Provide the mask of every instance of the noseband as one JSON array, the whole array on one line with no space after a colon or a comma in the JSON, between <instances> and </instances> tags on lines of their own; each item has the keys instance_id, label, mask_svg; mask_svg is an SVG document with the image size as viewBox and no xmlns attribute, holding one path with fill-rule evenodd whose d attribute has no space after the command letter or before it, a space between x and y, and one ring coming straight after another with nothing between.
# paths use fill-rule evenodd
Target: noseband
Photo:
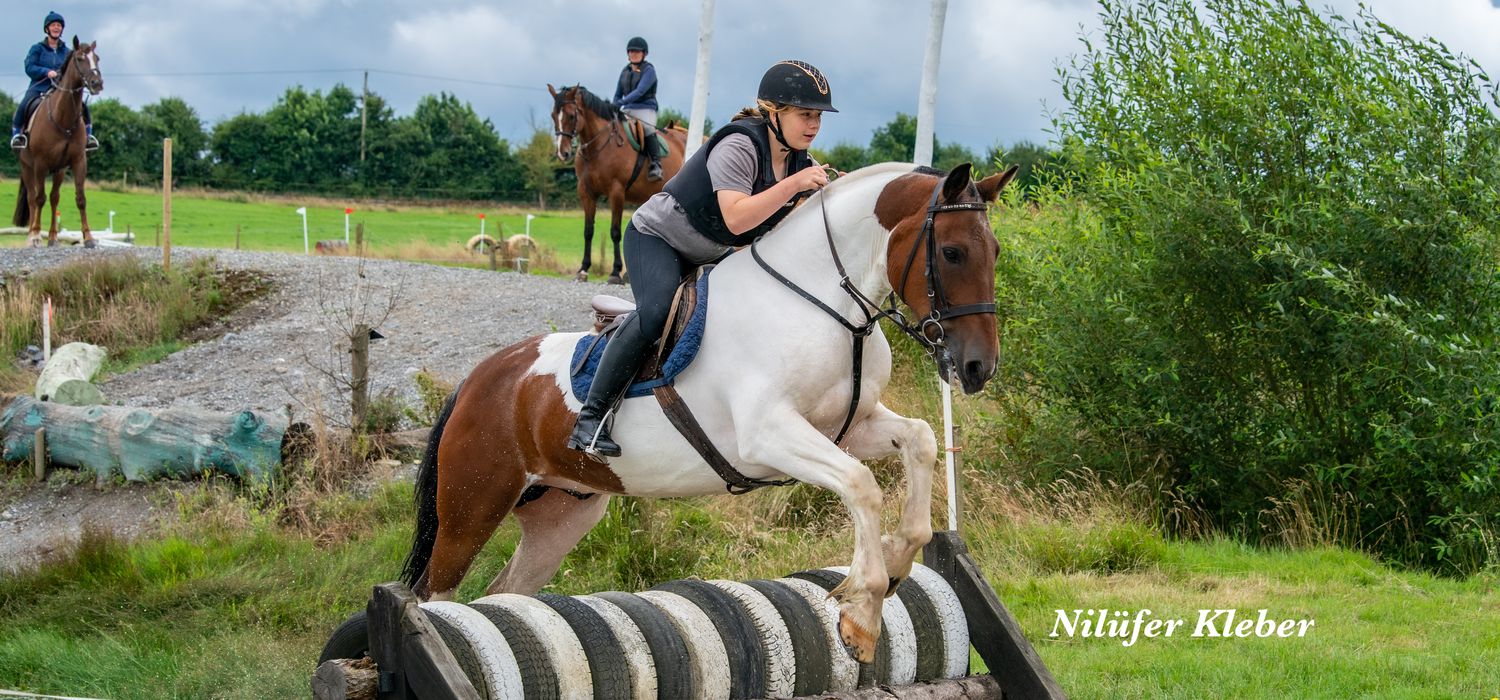
<instances>
[{"instance_id":1,"label":"noseband","mask_svg":"<svg viewBox=\"0 0 1500 700\"><path fill-rule=\"evenodd\" d=\"M949 304L936 268L935 217L941 213L959 211L988 211L986 202L938 204L945 182L940 180L932 192L923 225L912 245L901 278L904 287L919 249L925 249L927 264L927 295L930 307L929 315L918 324L910 323L897 307L897 288L887 296L887 309L863 295L852 282L836 249L826 208L827 193L820 200L827 242L840 278L839 286L852 299L866 319L860 324L854 323L771 267L758 253L757 241L751 244L751 253L755 261L774 278L836 320L852 334L853 391L846 417L834 441L837 445L847 434L859 402L862 380L863 342L882 318L888 318L896 327L919 343L941 366L950 362L942 323L947 319L976 314L995 314L996 305L991 301L953 306ZM928 337L928 330L936 331L935 337Z\"/></svg>"}]
</instances>

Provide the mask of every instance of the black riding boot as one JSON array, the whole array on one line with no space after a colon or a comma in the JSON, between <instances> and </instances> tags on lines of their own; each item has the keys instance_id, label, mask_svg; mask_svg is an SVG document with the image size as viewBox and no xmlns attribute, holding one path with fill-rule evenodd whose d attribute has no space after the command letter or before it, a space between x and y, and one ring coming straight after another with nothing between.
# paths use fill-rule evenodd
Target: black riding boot
<instances>
[{"instance_id":1,"label":"black riding boot","mask_svg":"<svg viewBox=\"0 0 1500 700\"><path fill-rule=\"evenodd\" d=\"M640 327L639 319L633 314L610 338L601 359L587 399L584 403L567 444L568 448L610 457L620 456L622 450L609 434L611 414L639 369L641 363L654 340L645 336Z\"/></svg>"},{"instance_id":2,"label":"black riding boot","mask_svg":"<svg viewBox=\"0 0 1500 700\"><path fill-rule=\"evenodd\" d=\"M654 128L647 126L644 141L644 146L649 162L649 167L647 177L649 181L659 181L663 179L663 174L659 152L659 138Z\"/></svg>"}]
</instances>

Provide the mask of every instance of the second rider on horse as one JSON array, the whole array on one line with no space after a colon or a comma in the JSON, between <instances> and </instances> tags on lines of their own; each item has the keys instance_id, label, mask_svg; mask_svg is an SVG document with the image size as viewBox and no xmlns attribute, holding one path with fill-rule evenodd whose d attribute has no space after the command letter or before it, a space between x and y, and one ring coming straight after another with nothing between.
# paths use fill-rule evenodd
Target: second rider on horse
<instances>
[{"instance_id":1,"label":"second rider on horse","mask_svg":"<svg viewBox=\"0 0 1500 700\"><path fill-rule=\"evenodd\" d=\"M633 37L627 43L628 64L622 69L612 103L626 116L640 122L643 127L643 148L649 160L647 179L654 182L662 180L663 176L656 125L658 104L656 100L657 78L654 66L645 60L648 50L647 41L641 37Z\"/></svg>"},{"instance_id":2,"label":"second rider on horse","mask_svg":"<svg viewBox=\"0 0 1500 700\"><path fill-rule=\"evenodd\" d=\"M70 50L61 37L66 24L64 18L56 12L48 12L43 24L45 39L32 46L25 59L25 72L32 81L18 105L12 124L11 149L21 149L27 146L27 136L23 132L23 119L28 109L28 105L37 100L55 85L55 81L64 67ZM93 134L91 116L86 101L83 105L83 118L86 130L86 150L91 151L99 148L99 143Z\"/></svg>"}]
</instances>

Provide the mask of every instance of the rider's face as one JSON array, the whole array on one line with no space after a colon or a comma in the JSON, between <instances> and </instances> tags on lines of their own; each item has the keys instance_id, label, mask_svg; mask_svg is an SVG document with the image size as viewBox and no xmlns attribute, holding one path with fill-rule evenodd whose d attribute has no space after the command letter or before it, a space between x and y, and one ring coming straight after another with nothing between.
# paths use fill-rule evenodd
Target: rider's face
<instances>
[{"instance_id":1,"label":"rider's face","mask_svg":"<svg viewBox=\"0 0 1500 700\"><path fill-rule=\"evenodd\" d=\"M822 112L819 110L798 108L785 111L780 113L780 127L788 145L797 150L806 150L811 144L820 130Z\"/></svg>"},{"instance_id":2,"label":"rider's face","mask_svg":"<svg viewBox=\"0 0 1500 700\"><path fill-rule=\"evenodd\" d=\"M639 63L645 58L645 52L638 50L627 50L627 54L629 62L634 63Z\"/></svg>"},{"instance_id":3,"label":"rider's face","mask_svg":"<svg viewBox=\"0 0 1500 700\"><path fill-rule=\"evenodd\" d=\"M54 39L59 39L63 31L63 27L62 23L54 21L54 22L48 24L46 28L46 35Z\"/></svg>"}]
</instances>

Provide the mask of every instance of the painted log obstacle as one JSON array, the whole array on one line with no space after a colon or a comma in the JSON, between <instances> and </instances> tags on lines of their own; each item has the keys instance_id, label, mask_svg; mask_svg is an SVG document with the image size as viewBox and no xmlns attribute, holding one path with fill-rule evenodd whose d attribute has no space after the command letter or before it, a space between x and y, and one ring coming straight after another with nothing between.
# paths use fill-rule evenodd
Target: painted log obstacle
<instances>
[{"instance_id":1,"label":"painted log obstacle","mask_svg":"<svg viewBox=\"0 0 1500 700\"><path fill-rule=\"evenodd\" d=\"M400 583L379 585L367 611L350 618L328 639L317 677L336 678L335 665L370 654L380 673L374 678L360 677L361 687L314 687L315 698L354 697L379 682L378 698L451 697L514 698L752 698L769 697L870 698L1066 698L979 572L956 533L939 533L923 558L936 568L915 564L911 575L885 603L876 662L860 665L847 654L837 633L838 607L827 594L848 572L842 568L802 571L781 579L743 582L692 579L668 582L639 593L610 592L579 596L502 594L483 597L466 606L448 602L415 603ZM411 658L392 651L389 601L423 612L436 632L423 639L406 626L399 640ZM990 669L988 676L968 676L971 641ZM439 666L453 678L438 679ZM452 666L431 661L452 657ZM429 680L417 682L412 669Z\"/></svg>"},{"instance_id":2,"label":"painted log obstacle","mask_svg":"<svg viewBox=\"0 0 1500 700\"><path fill-rule=\"evenodd\" d=\"M117 473L132 481L144 481L157 476L188 476L214 470L252 481L271 477L281 462L288 425L284 419L247 410L236 413L206 411L192 408L147 409L103 406L74 407L18 396L0 414L0 460L18 461L30 458L37 428L45 428L49 463L91 470L101 480Z\"/></svg>"},{"instance_id":3,"label":"painted log obstacle","mask_svg":"<svg viewBox=\"0 0 1500 700\"><path fill-rule=\"evenodd\" d=\"M103 395L91 382L107 357L107 348L78 341L60 346L47 361L38 378L33 395L36 399L75 406L97 405L103 403Z\"/></svg>"}]
</instances>

